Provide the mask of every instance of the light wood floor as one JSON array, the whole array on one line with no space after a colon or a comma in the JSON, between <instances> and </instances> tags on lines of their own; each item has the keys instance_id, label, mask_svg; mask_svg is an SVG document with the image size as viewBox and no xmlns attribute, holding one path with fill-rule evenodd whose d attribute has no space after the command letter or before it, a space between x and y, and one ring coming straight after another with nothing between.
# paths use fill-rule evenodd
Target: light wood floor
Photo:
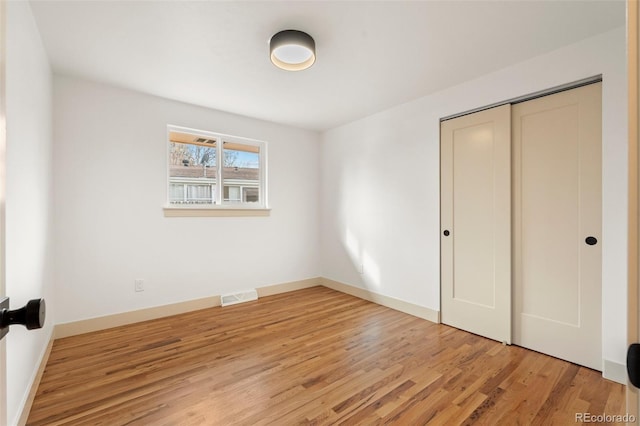
<instances>
[{"instance_id":1,"label":"light wood floor","mask_svg":"<svg viewBox=\"0 0 640 426\"><path fill-rule=\"evenodd\" d=\"M514 346L508 346L442 325L438 325L322 287L316 287L228 307L220 307L63 339L56 340L27 423L34 425L210 425L371 424L394 423L404 425L435 424L575 424L575 413L624 414L624 386L602 379L598 372Z\"/></svg>"}]
</instances>

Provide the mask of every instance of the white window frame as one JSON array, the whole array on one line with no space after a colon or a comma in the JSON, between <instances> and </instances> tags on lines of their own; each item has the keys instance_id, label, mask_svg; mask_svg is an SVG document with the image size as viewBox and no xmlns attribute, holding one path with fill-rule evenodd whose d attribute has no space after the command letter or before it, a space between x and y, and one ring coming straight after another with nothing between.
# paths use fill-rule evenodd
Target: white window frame
<instances>
[{"instance_id":1,"label":"white window frame","mask_svg":"<svg viewBox=\"0 0 640 426\"><path fill-rule=\"evenodd\" d=\"M166 191L164 211L166 217L183 216L268 216L270 212L267 195L267 142L258 140L201 130L168 124L166 138L166 156L165 160L166 174ZM171 184L169 159L171 150L170 132L186 133L205 138L216 140L216 182L217 190L212 194L215 198L213 204L171 204L170 199L170 188ZM223 166L224 146L225 142L254 146L259 147L259 163L258 202L224 202L224 193ZM231 184L237 187L237 182Z\"/></svg>"}]
</instances>

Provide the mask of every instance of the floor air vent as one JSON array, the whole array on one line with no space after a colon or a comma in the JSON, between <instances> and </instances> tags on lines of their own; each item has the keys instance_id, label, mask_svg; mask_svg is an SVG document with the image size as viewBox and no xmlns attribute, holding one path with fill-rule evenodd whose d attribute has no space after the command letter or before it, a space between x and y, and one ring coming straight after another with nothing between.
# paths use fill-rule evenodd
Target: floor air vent
<instances>
[{"instance_id":1,"label":"floor air vent","mask_svg":"<svg viewBox=\"0 0 640 426\"><path fill-rule=\"evenodd\" d=\"M256 300L258 299L257 291L254 289L233 293L227 294L221 296L221 306L227 306L240 303Z\"/></svg>"}]
</instances>

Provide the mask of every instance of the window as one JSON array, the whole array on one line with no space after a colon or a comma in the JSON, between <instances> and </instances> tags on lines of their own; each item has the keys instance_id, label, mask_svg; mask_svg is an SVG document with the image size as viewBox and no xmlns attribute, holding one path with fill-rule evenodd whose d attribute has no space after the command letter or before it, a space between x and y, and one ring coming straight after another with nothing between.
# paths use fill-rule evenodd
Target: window
<instances>
[{"instance_id":1,"label":"window","mask_svg":"<svg viewBox=\"0 0 640 426\"><path fill-rule=\"evenodd\" d=\"M172 126L168 126L168 208L266 209L266 146L265 142Z\"/></svg>"}]
</instances>

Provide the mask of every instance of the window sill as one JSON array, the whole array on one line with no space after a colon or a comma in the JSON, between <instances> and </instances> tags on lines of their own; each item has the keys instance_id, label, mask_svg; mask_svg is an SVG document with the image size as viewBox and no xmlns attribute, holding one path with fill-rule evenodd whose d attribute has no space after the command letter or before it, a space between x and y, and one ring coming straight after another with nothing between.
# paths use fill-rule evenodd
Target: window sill
<instances>
[{"instance_id":1,"label":"window sill","mask_svg":"<svg viewBox=\"0 0 640 426\"><path fill-rule=\"evenodd\" d=\"M163 208L165 217L263 217L270 216L271 209L267 208L249 208L227 207L180 207L166 206Z\"/></svg>"}]
</instances>

